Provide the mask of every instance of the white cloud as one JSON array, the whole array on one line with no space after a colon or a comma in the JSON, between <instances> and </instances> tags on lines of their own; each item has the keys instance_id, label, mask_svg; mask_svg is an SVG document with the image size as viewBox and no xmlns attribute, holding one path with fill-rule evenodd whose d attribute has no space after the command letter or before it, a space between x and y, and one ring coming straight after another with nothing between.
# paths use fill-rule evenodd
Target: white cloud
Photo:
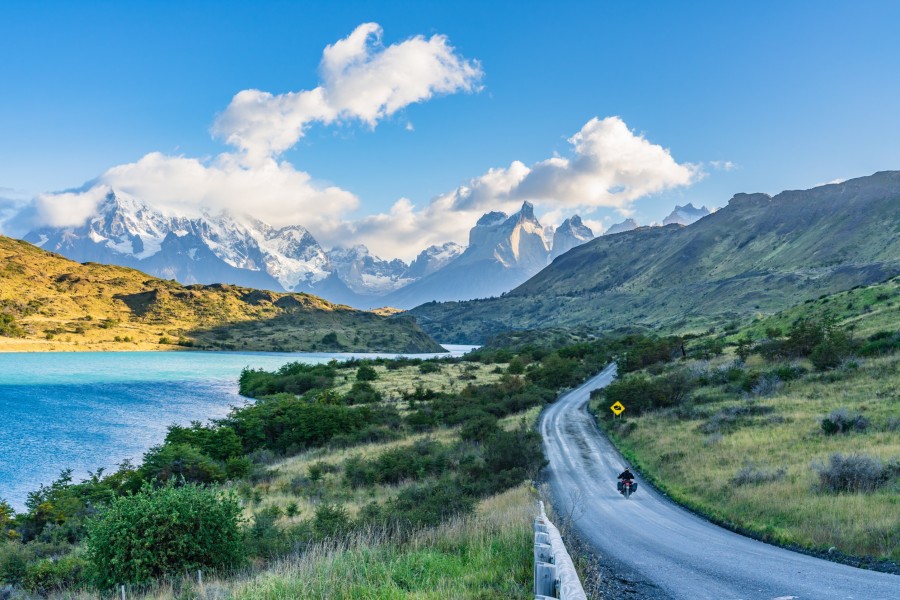
<instances>
[{"instance_id":1,"label":"white cloud","mask_svg":"<svg viewBox=\"0 0 900 600\"><path fill-rule=\"evenodd\" d=\"M387 212L351 220L348 216L361 206L357 196L339 187L315 181L310 175L275 157L298 141L312 122L330 123L357 120L371 127L404 107L443 94L475 90L483 74L478 63L459 57L443 35L419 36L385 47L381 43L381 27L367 23L324 50L320 67L321 85L311 90L276 95L258 90L241 90L215 122L213 131L238 149L207 160L151 152L136 162L113 167L80 191L39 195L17 218L20 225L78 226L91 216L108 188L124 191L166 212L193 215L204 209L248 213L275 226L298 224L306 226L325 247L362 242L380 256L410 259L425 246L452 241L467 243L469 230L484 212L501 210L512 214L527 200L535 204L550 225L579 210L584 217L599 208L611 208L624 215L632 215L634 203L644 196L695 182L704 176L698 165L676 162L669 150L630 130L620 117L593 118L568 140L572 148L565 156L553 155L530 166L518 161L492 169L419 207L402 197Z\"/></svg>"},{"instance_id":2,"label":"white cloud","mask_svg":"<svg viewBox=\"0 0 900 600\"><path fill-rule=\"evenodd\" d=\"M496 168L433 200L419 211L407 200L398 201L389 213L367 217L357 222L343 224L344 235L353 235L380 255L407 257L422 246L450 240L466 244L469 230L483 213L490 210L517 211L523 201L531 201L552 225L574 211L590 212L598 208L612 208L625 217L634 215L633 204L642 197L672 188L690 185L705 176L698 165L676 162L668 150L631 131L620 117L608 117L604 119L593 118L568 140L572 146L571 157L553 156L530 167L516 160L505 168Z\"/></svg>"},{"instance_id":3,"label":"white cloud","mask_svg":"<svg viewBox=\"0 0 900 600\"><path fill-rule=\"evenodd\" d=\"M726 171L730 171L735 169L739 166L737 164L731 161L714 160L708 163L713 169Z\"/></svg>"},{"instance_id":4,"label":"white cloud","mask_svg":"<svg viewBox=\"0 0 900 600\"><path fill-rule=\"evenodd\" d=\"M208 160L151 153L136 162L113 167L80 190L38 195L11 220L7 214L11 210L5 203L0 209L0 223L8 230L23 234L32 228L47 225L56 227L79 226L96 213L96 207L110 188L129 193L162 210L173 213L195 215L202 209L249 213L273 225L302 224L321 236L326 244L347 242L337 237L348 228L342 218L360 205L355 195L336 186L318 183L308 174L274 157L298 142L308 124L319 121L325 124L356 119L371 127L410 104L427 100L436 95L476 90L483 74L478 63L459 56L444 35L419 36L385 47L381 43L381 27L371 22L358 26L349 36L325 48L320 66L321 85L311 90L276 95L258 90L244 90L236 94L227 109L217 118L212 131L240 150Z\"/></svg>"},{"instance_id":5,"label":"white cloud","mask_svg":"<svg viewBox=\"0 0 900 600\"><path fill-rule=\"evenodd\" d=\"M128 193L167 213L196 216L201 209L226 210L236 214L251 214L275 226L300 223L312 229L329 228L333 222L358 207L359 201L353 194L335 186L316 185L307 173L295 169L290 163L268 160L251 169L241 166L231 154L223 154L210 164L191 158L166 156L160 153L150 153L136 162L113 167L96 179L87 191L39 195L34 202L34 223L56 227L79 226L95 213L97 206L110 188Z\"/></svg>"},{"instance_id":6,"label":"white cloud","mask_svg":"<svg viewBox=\"0 0 900 600\"><path fill-rule=\"evenodd\" d=\"M381 42L382 28L376 23L366 23L359 26L347 37L325 48L320 66L321 85L311 90L275 95L254 89L240 91L213 125L213 133L241 150L247 164L255 164L268 157L275 156L293 146L305 134L305 128L315 121L327 123L356 119L374 128L378 122L410 104L426 101L435 95L477 90L483 73L478 62L465 59L457 54L444 35L418 36L383 48Z\"/></svg>"}]
</instances>

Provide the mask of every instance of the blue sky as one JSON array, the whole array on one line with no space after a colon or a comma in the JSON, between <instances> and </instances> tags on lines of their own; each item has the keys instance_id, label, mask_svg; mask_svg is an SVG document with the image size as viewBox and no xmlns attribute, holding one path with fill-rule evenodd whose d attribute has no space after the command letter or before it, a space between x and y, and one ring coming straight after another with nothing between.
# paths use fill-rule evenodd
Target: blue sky
<instances>
[{"instance_id":1,"label":"blue sky","mask_svg":"<svg viewBox=\"0 0 900 600\"><path fill-rule=\"evenodd\" d=\"M692 169L689 183L670 177L662 187L613 207L600 200L589 206L544 202L537 211L551 219L577 211L607 225L630 213L641 223L661 220L677 202L723 206L735 192L794 189L900 167L900 3L892 2L706 2L454 2L191 2L6 2L0 8L0 196L24 201L38 194L78 187L118 165L133 163L152 152L207 161L236 149L209 131L240 90L256 89L277 94L313 89L320 84L319 64L325 47L347 37L364 22L380 24L382 49L418 36L442 35L461 62L477 66L481 76L450 93L436 93L378 119L374 128L354 118L310 122L294 145L274 158L309 176L317 191L333 186L354 198L330 215L350 225L337 229L310 217L326 239L359 230L363 242L404 234L379 227L401 197L418 211L476 177L519 161L530 168L555 156L572 158L570 139L594 118L618 117L634 135L669 150L673 164ZM528 194L507 194L504 209ZM385 217L357 227L354 222L379 214ZM435 220L419 219L409 226L426 227ZM382 254L401 254L385 242ZM467 213L454 232L469 226Z\"/></svg>"}]
</instances>

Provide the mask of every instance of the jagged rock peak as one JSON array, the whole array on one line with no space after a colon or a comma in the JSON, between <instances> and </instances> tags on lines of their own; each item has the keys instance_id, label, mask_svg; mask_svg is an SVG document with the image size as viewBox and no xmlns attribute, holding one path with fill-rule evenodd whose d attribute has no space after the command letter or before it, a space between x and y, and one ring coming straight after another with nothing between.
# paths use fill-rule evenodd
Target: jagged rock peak
<instances>
[{"instance_id":1,"label":"jagged rock peak","mask_svg":"<svg viewBox=\"0 0 900 600\"><path fill-rule=\"evenodd\" d=\"M434 245L430 246L421 252L417 256L410 264L404 276L410 278L420 278L430 274L440 269L456 258L464 252L465 248L462 246L453 242L446 242L440 246Z\"/></svg>"},{"instance_id":2,"label":"jagged rock peak","mask_svg":"<svg viewBox=\"0 0 900 600\"><path fill-rule=\"evenodd\" d=\"M622 222L613 225L602 235L611 235L624 232L630 231L638 228L638 224L634 218L628 218Z\"/></svg>"},{"instance_id":3,"label":"jagged rock peak","mask_svg":"<svg viewBox=\"0 0 900 600\"><path fill-rule=\"evenodd\" d=\"M677 224L688 225L710 214L711 211L705 206L698 208L694 207L691 202L683 206L676 205L675 209L663 220L663 225Z\"/></svg>"},{"instance_id":4,"label":"jagged rock peak","mask_svg":"<svg viewBox=\"0 0 900 600\"><path fill-rule=\"evenodd\" d=\"M508 220L508 215L504 212L496 211L492 211L485 214L477 221L476 226L490 227Z\"/></svg>"},{"instance_id":5,"label":"jagged rock peak","mask_svg":"<svg viewBox=\"0 0 900 600\"><path fill-rule=\"evenodd\" d=\"M573 248L589 241L594 238L593 231L583 223L579 215L574 215L564 221L554 233L550 258L551 261L562 254Z\"/></svg>"},{"instance_id":6,"label":"jagged rock peak","mask_svg":"<svg viewBox=\"0 0 900 600\"><path fill-rule=\"evenodd\" d=\"M534 205L527 201L524 201L521 209L519 213L519 221L530 220L536 220L534 214Z\"/></svg>"}]
</instances>

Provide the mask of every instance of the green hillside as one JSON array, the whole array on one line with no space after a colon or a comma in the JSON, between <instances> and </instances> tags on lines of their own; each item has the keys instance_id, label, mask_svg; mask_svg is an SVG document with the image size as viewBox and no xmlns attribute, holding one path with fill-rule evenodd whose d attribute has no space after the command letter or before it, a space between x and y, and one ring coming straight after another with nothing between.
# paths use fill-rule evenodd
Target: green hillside
<instances>
[{"instance_id":1,"label":"green hillside","mask_svg":"<svg viewBox=\"0 0 900 600\"><path fill-rule=\"evenodd\" d=\"M599 238L569 251L524 284L500 298L453 303L430 303L411 310L425 330L442 340L478 342L495 333L510 329L587 326L604 331L623 326L699 331L711 325L757 314L770 314L802 301L865 284L883 281L900 272L900 172L883 172L835 185L826 185L804 191L785 191L773 197L763 194L736 194L724 208L687 227L673 226L646 228Z\"/></svg>"},{"instance_id":2,"label":"green hillside","mask_svg":"<svg viewBox=\"0 0 900 600\"><path fill-rule=\"evenodd\" d=\"M127 268L90 263L79 264L24 242L0 236L0 351L97 350L146 350L184 348L272 351L346 351L439 352L444 351L407 316L387 317L334 304L307 294L277 293L228 285L182 285Z\"/></svg>"},{"instance_id":3,"label":"green hillside","mask_svg":"<svg viewBox=\"0 0 900 600\"><path fill-rule=\"evenodd\" d=\"M900 296L900 277L884 283L862 287L806 302L735 331L678 339L672 357L639 370L621 360L618 380L595 394L592 403L600 424L626 457L670 496L721 523L767 540L807 548L853 564L897 572L900 561ZM618 400L627 407L623 417L614 418L608 407Z\"/></svg>"}]
</instances>

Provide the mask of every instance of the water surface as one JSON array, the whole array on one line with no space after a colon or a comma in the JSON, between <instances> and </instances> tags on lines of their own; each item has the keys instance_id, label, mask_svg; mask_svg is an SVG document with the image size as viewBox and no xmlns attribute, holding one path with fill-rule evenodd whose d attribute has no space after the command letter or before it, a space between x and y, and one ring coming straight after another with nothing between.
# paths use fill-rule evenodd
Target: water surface
<instances>
[{"instance_id":1,"label":"water surface","mask_svg":"<svg viewBox=\"0 0 900 600\"><path fill-rule=\"evenodd\" d=\"M186 424L193 420L205 421L225 416L232 407L249 401L238 394L237 379L243 367L273 369L292 361L319 363L352 357L397 356L384 354L173 352L85 352L81 353L0 353L0 499L6 499L18 510L22 510L28 492L53 481L63 468L71 468L77 481L99 467L114 469L124 458L139 462L146 449L163 441L167 427L173 423ZM460 355L472 347L446 346L452 355Z\"/></svg>"}]
</instances>

